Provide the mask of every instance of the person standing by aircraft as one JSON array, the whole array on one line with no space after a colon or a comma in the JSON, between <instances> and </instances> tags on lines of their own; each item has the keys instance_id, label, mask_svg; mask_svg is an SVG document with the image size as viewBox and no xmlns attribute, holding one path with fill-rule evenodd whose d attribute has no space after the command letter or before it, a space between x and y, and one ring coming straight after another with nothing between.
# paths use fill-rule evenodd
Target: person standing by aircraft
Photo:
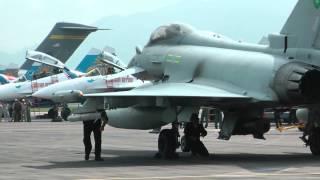
<instances>
[{"instance_id":1,"label":"person standing by aircraft","mask_svg":"<svg viewBox=\"0 0 320 180\"><path fill-rule=\"evenodd\" d=\"M191 116L190 121L186 125L184 132L187 142L187 143L190 147L193 156L194 155L199 155L204 157L208 157L209 156L209 152L208 151L204 145L200 140L200 136L204 137L205 136L207 135L207 131L205 129L202 124L199 123L199 119L197 114L195 113L194 112Z\"/></svg>"},{"instance_id":2,"label":"person standing by aircraft","mask_svg":"<svg viewBox=\"0 0 320 180\"><path fill-rule=\"evenodd\" d=\"M22 106L21 102L17 99L15 99L15 102L13 104L13 121L16 122L20 122L21 120L22 110Z\"/></svg>"},{"instance_id":3,"label":"person standing by aircraft","mask_svg":"<svg viewBox=\"0 0 320 180\"><path fill-rule=\"evenodd\" d=\"M6 121L10 121L9 106L9 104L5 103L3 103L3 116L5 120Z\"/></svg>"},{"instance_id":4,"label":"person standing by aircraft","mask_svg":"<svg viewBox=\"0 0 320 180\"><path fill-rule=\"evenodd\" d=\"M3 111L4 107L2 102L0 102L0 123L2 121Z\"/></svg>"},{"instance_id":5,"label":"person standing by aircraft","mask_svg":"<svg viewBox=\"0 0 320 180\"><path fill-rule=\"evenodd\" d=\"M13 118L13 103L9 103L8 105L9 119L11 120L8 120L12 122Z\"/></svg>"},{"instance_id":6,"label":"person standing by aircraft","mask_svg":"<svg viewBox=\"0 0 320 180\"><path fill-rule=\"evenodd\" d=\"M281 114L280 110L275 110L274 113L274 119L276 126L277 129L281 127L282 125Z\"/></svg>"},{"instance_id":7,"label":"person standing by aircraft","mask_svg":"<svg viewBox=\"0 0 320 180\"><path fill-rule=\"evenodd\" d=\"M92 149L91 138L90 139L92 131L94 135L95 147L95 161L104 161L103 157L102 159L101 156L101 135L103 130L104 132L104 128L108 121L108 119L107 115L105 111L102 111L101 114L101 119L89 120L83 121L83 130L84 136L83 141L85 148L85 159L86 161L89 160L89 157Z\"/></svg>"},{"instance_id":8,"label":"person standing by aircraft","mask_svg":"<svg viewBox=\"0 0 320 180\"><path fill-rule=\"evenodd\" d=\"M26 110L26 104L25 99L21 99L21 108L22 106L21 113L21 120L22 122L26 122L26 115L25 117L26 113L25 114Z\"/></svg>"},{"instance_id":9,"label":"person standing by aircraft","mask_svg":"<svg viewBox=\"0 0 320 180\"><path fill-rule=\"evenodd\" d=\"M31 111L30 107L31 109L31 102L27 99L25 99L24 104L24 118L25 122L31 122L31 112L29 111Z\"/></svg>"}]
</instances>

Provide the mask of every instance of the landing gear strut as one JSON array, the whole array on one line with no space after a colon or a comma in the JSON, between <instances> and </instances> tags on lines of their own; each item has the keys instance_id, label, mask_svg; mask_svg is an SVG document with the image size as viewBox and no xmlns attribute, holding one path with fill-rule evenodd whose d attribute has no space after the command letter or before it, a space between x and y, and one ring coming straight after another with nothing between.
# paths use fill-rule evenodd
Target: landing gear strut
<instances>
[{"instance_id":1,"label":"landing gear strut","mask_svg":"<svg viewBox=\"0 0 320 180\"><path fill-rule=\"evenodd\" d=\"M320 156L320 106L318 105L314 105L316 106L311 106L308 108L308 112L307 121L303 130L303 135L304 136L300 137L306 144L306 146L310 146L310 149L313 155L318 156Z\"/></svg>"}]
</instances>

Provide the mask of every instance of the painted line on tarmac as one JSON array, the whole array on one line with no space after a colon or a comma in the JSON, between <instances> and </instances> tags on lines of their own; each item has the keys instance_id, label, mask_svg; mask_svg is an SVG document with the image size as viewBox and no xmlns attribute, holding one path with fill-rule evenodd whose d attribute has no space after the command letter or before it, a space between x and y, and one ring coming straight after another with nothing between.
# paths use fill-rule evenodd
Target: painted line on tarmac
<instances>
[{"instance_id":1,"label":"painted line on tarmac","mask_svg":"<svg viewBox=\"0 0 320 180\"><path fill-rule=\"evenodd\" d=\"M182 179L186 178L186 179L205 178L246 178L265 177L270 177L275 176L280 177L293 176L297 177L298 176L313 176L320 177L320 173L250 173L246 174L217 174L213 175L185 176L166 176L146 177L116 177L106 178L109 180L135 180L154 179ZM103 179L79 179L82 180L105 180Z\"/></svg>"}]
</instances>

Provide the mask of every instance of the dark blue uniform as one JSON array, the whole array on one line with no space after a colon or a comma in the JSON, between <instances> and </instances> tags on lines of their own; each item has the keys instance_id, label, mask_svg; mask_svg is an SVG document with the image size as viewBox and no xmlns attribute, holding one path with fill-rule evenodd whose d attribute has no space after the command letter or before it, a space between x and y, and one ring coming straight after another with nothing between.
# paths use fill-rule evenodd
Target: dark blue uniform
<instances>
[{"instance_id":1,"label":"dark blue uniform","mask_svg":"<svg viewBox=\"0 0 320 180\"><path fill-rule=\"evenodd\" d=\"M191 151L193 155L208 156L209 156L209 152L208 151L204 145L200 140L200 136L204 136L203 137L207 135L207 131L205 129L202 124L200 124L197 122L188 122L185 127L184 132L187 142L188 146L189 146Z\"/></svg>"},{"instance_id":2,"label":"dark blue uniform","mask_svg":"<svg viewBox=\"0 0 320 180\"><path fill-rule=\"evenodd\" d=\"M92 148L91 140L90 138L92 131L94 135L95 145L95 160L102 160L101 155L101 119L97 119L99 120L93 120L83 121L83 130L84 136L83 141L85 148L85 160L89 160L89 156L91 152Z\"/></svg>"}]
</instances>

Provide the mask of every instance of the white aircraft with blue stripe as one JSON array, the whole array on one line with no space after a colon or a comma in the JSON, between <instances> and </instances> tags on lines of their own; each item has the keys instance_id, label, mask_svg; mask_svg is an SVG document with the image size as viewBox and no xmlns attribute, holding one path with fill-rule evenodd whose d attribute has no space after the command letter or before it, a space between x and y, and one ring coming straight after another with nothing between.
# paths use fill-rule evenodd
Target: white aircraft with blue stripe
<instances>
[{"instance_id":1,"label":"white aircraft with blue stripe","mask_svg":"<svg viewBox=\"0 0 320 180\"><path fill-rule=\"evenodd\" d=\"M44 53L39 52L35 51L28 51L26 59L33 61L39 64L44 64L49 65L52 63L59 67L63 69L55 73L57 74L47 76L47 74L43 77L38 79L25 81L6 84L0 86L0 101L12 101L16 99L24 98L28 97L37 91L50 85L60 82L76 78L85 75L85 72L78 71L79 69L86 70L93 66L95 62L91 59L95 59L100 54L98 50L95 49L90 51L80 63L76 70L71 70L66 67L57 59Z\"/></svg>"}]
</instances>

